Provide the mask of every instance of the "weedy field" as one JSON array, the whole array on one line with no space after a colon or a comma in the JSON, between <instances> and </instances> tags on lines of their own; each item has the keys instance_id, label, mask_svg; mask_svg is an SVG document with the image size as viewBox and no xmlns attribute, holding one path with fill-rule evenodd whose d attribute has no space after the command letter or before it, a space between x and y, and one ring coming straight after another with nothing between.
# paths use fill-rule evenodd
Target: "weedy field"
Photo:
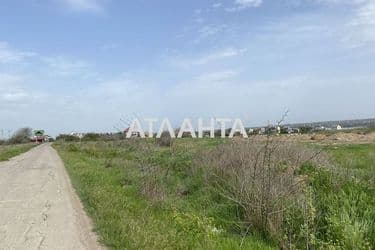
<instances>
[{"instance_id":1,"label":"weedy field","mask_svg":"<svg viewBox=\"0 0 375 250\"><path fill-rule=\"evenodd\" d=\"M11 158L28 151L29 150L33 147L35 146L35 144L29 143L25 144L21 144L7 145L0 145L0 161L5 161L10 159Z\"/></svg>"},{"instance_id":2,"label":"weedy field","mask_svg":"<svg viewBox=\"0 0 375 250\"><path fill-rule=\"evenodd\" d=\"M130 140L81 142L58 142L54 144L65 164L73 184L93 221L101 242L112 249L318 249L372 249L375 245L375 191L374 187L375 165L375 144L323 146L278 142L271 139L261 142L214 139L195 140L186 138L167 143L153 140Z\"/></svg>"}]
</instances>

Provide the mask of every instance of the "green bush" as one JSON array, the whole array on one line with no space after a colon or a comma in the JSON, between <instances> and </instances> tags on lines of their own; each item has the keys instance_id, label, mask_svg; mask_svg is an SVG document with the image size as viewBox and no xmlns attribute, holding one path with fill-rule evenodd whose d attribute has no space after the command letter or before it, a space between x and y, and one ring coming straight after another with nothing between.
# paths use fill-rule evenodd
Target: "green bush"
<instances>
[{"instance_id":1,"label":"green bush","mask_svg":"<svg viewBox=\"0 0 375 250\"><path fill-rule=\"evenodd\" d=\"M88 133L84 135L82 139L82 141L97 141L101 138L100 134L94 133Z\"/></svg>"},{"instance_id":2,"label":"green bush","mask_svg":"<svg viewBox=\"0 0 375 250\"><path fill-rule=\"evenodd\" d=\"M170 135L169 132L163 132L161 135L161 137L156 139L157 144L160 146L168 147L172 146L173 142L173 140Z\"/></svg>"},{"instance_id":3,"label":"green bush","mask_svg":"<svg viewBox=\"0 0 375 250\"><path fill-rule=\"evenodd\" d=\"M187 237L191 237L192 243L195 240L203 241L206 240L210 240L222 233L222 230L215 227L213 218L201 217L193 213L182 212L175 210L173 212L173 218L177 231L180 236Z\"/></svg>"},{"instance_id":4,"label":"green bush","mask_svg":"<svg viewBox=\"0 0 375 250\"><path fill-rule=\"evenodd\" d=\"M81 140L76 136L64 134L61 134L56 137L56 141L74 142L77 142Z\"/></svg>"},{"instance_id":5,"label":"green bush","mask_svg":"<svg viewBox=\"0 0 375 250\"><path fill-rule=\"evenodd\" d=\"M318 248L357 249L371 249L371 246L375 246L375 191L373 187L359 181L351 176L340 174L340 169L335 168L331 169L317 169L310 166L306 166L300 174L304 174L309 176L309 186L312 192L311 206L316 212L316 216L312 225L314 234L314 246ZM301 210L297 211L291 211L290 217L288 222L289 229L296 235L299 231L296 225L302 224ZM306 242L300 239L296 242ZM297 244L298 248L304 245Z\"/></svg>"},{"instance_id":6,"label":"green bush","mask_svg":"<svg viewBox=\"0 0 375 250\"><path fill-rule=\"evenodd\" d=\"M79 149L78 145L74 144L68 144L67 146L67 150L70 152L76 152L80 151L80 147Z\"/></svg>"},{"instance_id":7,"label":"green bush","mask_svg":"<svg viewBox=\"0 0 375 250\"><path fill-rule=\"evenodd\" d=\"M21 128L20 130L19 128L11 138L9 138L8 143L11 144L19 144L26 143L30 142L30 140L32 133L32 129L30 128Z\"/></svg>"}]
</instances>

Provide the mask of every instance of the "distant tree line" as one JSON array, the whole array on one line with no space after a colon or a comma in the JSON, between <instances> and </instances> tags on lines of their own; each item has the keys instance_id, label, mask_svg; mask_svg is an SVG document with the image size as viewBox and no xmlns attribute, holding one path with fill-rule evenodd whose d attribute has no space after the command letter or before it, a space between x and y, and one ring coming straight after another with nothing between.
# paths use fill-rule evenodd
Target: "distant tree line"
<instances>
[{"instance_id":1,"label":"distant tree line","mask_svg":"<svg viewBox=\"0 0 375 250\"><path fill-rule=\"evenodd\" d=\"M114 140L125 139L126 138L126 134L122 133L85 133L81 138L76 135L65 134L61 134L55 138L58 141L75 142L84 141L110 141Z\"/></svg>"},{"instance_id":2,"label":"distant tree line","mask_svg":"<svg viewBox=\"0 0 375 250\"><path fill-rule=\"evenodd\" d=\"M5 140L0 140L0 144L2 145L7 144L17 144L26 143L30 142L30 139L32 135L32 129L27 127L23 128L21 128L16 131L9 139Z\"/></svg>"}]
</instances>

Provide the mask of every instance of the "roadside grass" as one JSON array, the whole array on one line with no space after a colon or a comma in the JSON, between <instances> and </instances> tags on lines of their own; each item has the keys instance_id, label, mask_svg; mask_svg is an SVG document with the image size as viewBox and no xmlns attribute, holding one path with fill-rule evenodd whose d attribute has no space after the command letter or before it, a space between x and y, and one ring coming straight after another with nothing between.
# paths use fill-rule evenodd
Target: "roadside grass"
<instances>
[{"instance_id":1,"label":"roadside grass","mask_svg":"<svg viewBox=\"0 0 375 250\"><path fill-rule=\"evenodd\" d=\"M229 221L233 220L238 211L234 205L215 194L204 185L201 177L190 172L188 167L192 162L194 155L201 150L222 143L220 140L214 141L207 140L197 141L186 139L177 141L172 149L168 147L156 147L154 143L124 142L95 142L62 144L58 143L54 144L64 162L73 184L83 203L88 213L92 218L102 243L112 249L237 249L241 247L245 249L273 249L272 245L256 234L243 237L238 232L238 228L225 228Z\"/></svg>"},{"instance_id":2,"label":"roadside grass","mask_svg":"<svg viewBox=\"0 0 375 250\"><path fill-rule=\"evenodd\" d=\"M1 145L0 148L0 161L6 161L20 154L24 153L28 151L35 146L35 144L29 143L25 144L11 145Z\"/></svg>"},{"instance_id":3,"label":"roadside grass","mask_svg":"<svg viewBox=\"0 0 375 250\"><path fill-rule=\"evenodd\" d=\"M96 230L102 243L112 249L276 249L278 243L271 240L268 236L251 229L241 222L242 210L238 205L215 192L199 168L194 167L196 158L203 152L231 141L218 139L197 140L187 139L175 140L173 147L160 147L152 140L148 141L132 140L100 142L66 143L58 142L54 144L64 162L73 184L88 213L93 219ZM305 210L292 210L286 224L289 235L294 241L287 246L293 249L306 248L306 243L314 249L372 249L375 245L375 219L374 162L375 144L365 145L345 145L324 147L324 151L332 156L333 166L326 168L318 168L306 163L298 174L307 177L307 190L310 198L308 206L314 218L306 224Z\"/></svg>"}]
</instances>

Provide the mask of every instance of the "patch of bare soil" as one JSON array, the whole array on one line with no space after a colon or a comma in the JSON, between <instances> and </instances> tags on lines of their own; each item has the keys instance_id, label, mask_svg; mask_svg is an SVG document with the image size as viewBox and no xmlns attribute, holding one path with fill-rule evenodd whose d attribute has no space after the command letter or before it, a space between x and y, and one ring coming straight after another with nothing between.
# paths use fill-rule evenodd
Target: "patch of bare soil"
<instances>
[{"instance_id":1,"label":"patch of bare soil","mask_svg":"<svg viewBox=\"0 0 375 250\"><path fill-rule=\"evenodd\" d=\"M273 140L293 142L306 142L329 143L375 143L375 132L369 133L367 134L363 133L341 132L336 132L338 133L328 134L319 133L311 134L297 134L279 135L271 137ZM268 136L262 135L257 135L249 138L255 141L265 141Z\"/></svg>"}]
</instances>

